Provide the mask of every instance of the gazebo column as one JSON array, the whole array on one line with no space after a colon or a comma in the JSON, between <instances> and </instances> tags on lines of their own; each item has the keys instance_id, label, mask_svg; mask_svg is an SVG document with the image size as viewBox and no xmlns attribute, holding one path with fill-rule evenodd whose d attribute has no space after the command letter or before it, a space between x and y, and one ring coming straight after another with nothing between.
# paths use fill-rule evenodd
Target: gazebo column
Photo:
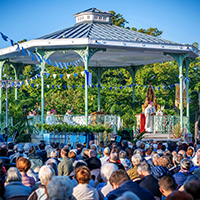
<instances>
[{"instance_id":1,"label":"gazebo column","mask_svg":"<svg viewBox=\"0 0 200 200\"><path fill-rule=\"evenodd\" d=\"M98 91L98 111L100 111L100 89L101 91L100 82L101 76L100 72L100 68L98 67L97 77Z\"/></svg>"},{"instance_id":2,"label":"gazebo column","mask_svg":"<svg viewBox=\"0 0 200 200\"><path fill-rule=\"evenodd\" d=\"M87 46L85 50L73 50L77 53L83 58L85 69L88 74L89 62L91 58L96 52L101 51L106 51L103 49L90 48ZM87 74L85 74L85 115L86 125L88 125L88 91L87 78Z\"/></svg>"},{"instance_id":3,"label":"gazebo column","mask_svg":"<svg viewBox=\"0 0 200 200\"><path fill-rule=\"evenodd\" d=\"M183 62L186 57L188 57L188 54L182 54L170 53L166 53L169 55L173 57L177 63L179 67L179 73L180 89L180 118L181 132L183 129ZM164 55L166 55L165 53Z\"/></svg>"},{"instance_id":4,"label":"gazebo column","mask_svg":"<svg viewBox=\"0 0 200 200\"><path fill-rule=\"evenodd\" d=\"M42 50L38 49L37 48L36 52L39 57L40 55L40 57L42 61L40 65L41 69L40 76L41 74L41 131L39 135L39 140L41 140L41 136L44 132L43 126L44 122L44 83L45 67L45 59L46 59L53 53L55 52L53 51L48 51L46 52Z\"/></svg>"},{"instance_id":5,"label":"gazebo column","mask_svg":"<svg viewBox=\"0 0 200 200\"><path fill-rule=\"evenodd\" d=\"M190 117L189 102L189 67L190 63L194 61L194 59L190 58L185 58L185 62L186 74L186 92L187 102L186 115L188 118L188 133L190 133Z\"/></svg>"},{"instance_id":6,"label":"gazebo column","mask_svg":"<svg viewBox=\"0 0 200 200\"><path fill-rule=\"evenodd\" d=\"M40 71L41 79L41 125L45 124L44 123L44 75L45 71L44 73L45 67L45 61L43 60L40 66L41 66L41 73ZM42 126L41 133L42 135L44 132L44 130Z\"/></svg>"},{"instance_id":7,"label":"gazebo column","mask_svg":"<svg viewBox=\"0 0 200 200\"><path fill-rule=\"evenodd\" d=\"M3 66L6 61L5 59L4 61L0 61L0 80L2 80L3 72ZM2 89L0 86L0 114L2 114Z\"/></svg>"},{"instance_id":8,"label":"gazebo column","mask_svg":"<svg viewBox=\"0 0 200 200\"><path fill-rule=\"evenodd\" d=\"M88 74L87 76L88 71L89 61L90 59L87 55L84 62L85 69L87 72L85 75L85 111L86 125L88 125L88 83L87 85L88 81ZM88 51L88 48L87 49Z\"/></svg>"},{"instance_id":9,"label":"gazebo column","mask_svg":"<svg viewBox=\"0 0 200 200\"><path fill-rule=\"evenodd\" d=\"M18 80L18 77L15 66L12 64L9 65L14 69L15 76L15 80ZM18 97L17 92L18 94L17 87L15 87L15 88L15 99L16 101Z\"/></svg>"},{"instance_id":10,"label":"gazebo column","mask_svg":"<svg viewBox=\"0 0 200 200\"><path fill-rule=\"evenodd\" d=\"M126 69L128 71L129 71L130 74L132 78L132 83L133 83L132 87L133 91L132 96L133 96L132 103L136 102L135 101L135 77L137 70L141 67L143 66L131 66L127 68L123 68Z\"/></svg>"}]
</instances>

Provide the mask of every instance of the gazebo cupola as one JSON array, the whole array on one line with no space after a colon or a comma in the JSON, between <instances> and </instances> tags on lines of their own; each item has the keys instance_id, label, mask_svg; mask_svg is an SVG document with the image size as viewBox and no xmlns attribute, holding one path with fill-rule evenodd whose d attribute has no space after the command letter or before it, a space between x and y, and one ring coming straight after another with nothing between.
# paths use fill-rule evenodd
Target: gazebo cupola
<instances>
[{"instance_id":1,"label":"gazebo cupola","mask_svg":"<svg viewBox=\"0 0 200 200\"><path fill-rule=\"evenodd\" d=\"M113 16L112 13L99 10L100 9L93 8L89 8L91 9L88 9L84 11L80 12L76 14L74 14L74 16L76 19L76 24L83 23L102 23L111 24L111 17Z\"/></svg>"}]
</instances>

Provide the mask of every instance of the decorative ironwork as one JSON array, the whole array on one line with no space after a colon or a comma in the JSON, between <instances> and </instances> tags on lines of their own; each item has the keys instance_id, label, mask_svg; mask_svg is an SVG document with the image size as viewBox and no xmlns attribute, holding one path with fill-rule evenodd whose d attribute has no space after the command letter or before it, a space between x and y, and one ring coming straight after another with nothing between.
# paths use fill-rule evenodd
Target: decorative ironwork
<instances>
[{"instance_id":1,"label":"decorative ironwork","mask_svg":"<svg viewBox=\"0 0 200 200\"><path fill-rule=\"evenodd\" d=\"M50 125L58 123L67 123L73 125L86 125L86 120L84 115L76 115L72 116L62 115L46 115L48 116L44 116L44 122ZM117 128L118 120L120 120L121 119L117 117L119 116L113 115L89 115L88 118L88 124L90 125L107 124L111 126L112 129L113 127L113 134L117 134ZM29 119L30 126L31 125L36 125L36 124L41 122L41 116L39 115L35 115L37 116L31 116ZM94 120L95 117L95 122Z\"/></svg>"},{"instance_id":2,"label":"decorative ironwork","mask_svg":"<svg viewBox=\"0 0 200 200\"><path fill-rule=\"evenodd\" d=\"M162 134L167 133L171 134L171 130L170 125L171 125L173 131L174 129L174 127L178 124L180 124L180 116L161 115L155 115L154 118L154 131L155 135L157 133ZM189 118L185 116L183 118L183 125L186 129L188 132L188 122Z\"/></svg>"}]
</instances>

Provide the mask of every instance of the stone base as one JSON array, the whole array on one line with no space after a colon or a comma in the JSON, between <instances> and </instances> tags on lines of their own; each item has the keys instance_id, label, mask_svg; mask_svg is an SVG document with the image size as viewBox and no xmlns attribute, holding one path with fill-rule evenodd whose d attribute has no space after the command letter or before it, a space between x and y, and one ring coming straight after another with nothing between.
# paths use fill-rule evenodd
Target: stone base
<instances>
[{"instance_id":1,"label":"stone base","mask_svg":"<svg viewBox=\"0 0 200 200\"><path fill-rule=\"evenodd\" d=\"M170 140L174 141L178 141L181 139L174 139L171 134L152 134L154 133L150 134L146 133L145 135L144 133L144 136L142 140L143 141L155 140L158 141L166 141Z\"/></svg>"}]
</instances>

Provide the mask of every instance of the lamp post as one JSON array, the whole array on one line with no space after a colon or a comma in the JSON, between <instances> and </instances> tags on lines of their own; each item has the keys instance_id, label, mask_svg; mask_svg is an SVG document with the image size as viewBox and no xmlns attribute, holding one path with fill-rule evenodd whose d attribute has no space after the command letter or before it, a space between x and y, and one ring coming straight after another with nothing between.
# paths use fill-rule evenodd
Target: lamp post
<instances>
[{"instance_id":1,"label":"lamp post","mask_svg":"<svg viewBox=\"0 0 200 200\"><path fill-rule=\"evenodd\" d=\"M196 92L198 94L198 98L199 110L198 114L200 114L200 92L196 91L198 90L194 90L192 91L191 91L189 96L194 92ZM198 119L196 123L195 121L195 139L198 133ZM190 98L189 101L191 103L194 101Z\"/></svg>"},{"instance_id":2,"label":"lamp post","mask_svg":"<svg viewBox=\"0 0 200 200\"><path fill-rule=\"evenodd\" d=\"M6 100L5 98L6 102L6 125L5 129L6 133L7 136L8 121L8 89L10 89L14 86L13 83L17 83L15 85L16 88L19 88L20 86L17 82L19 81L17 80L0 80L1 85L0 86L2 89L6 89Z\"/></svg>"}]
</instances>

